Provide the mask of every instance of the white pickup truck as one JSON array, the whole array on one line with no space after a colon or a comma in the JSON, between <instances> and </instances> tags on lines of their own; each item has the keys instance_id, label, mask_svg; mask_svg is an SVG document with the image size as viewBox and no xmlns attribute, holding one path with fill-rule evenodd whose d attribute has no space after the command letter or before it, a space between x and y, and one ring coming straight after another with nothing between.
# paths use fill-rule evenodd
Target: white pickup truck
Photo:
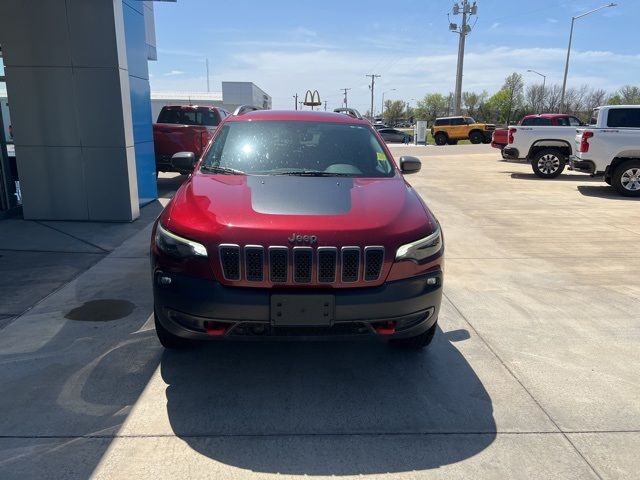
<instances>
[{"instance_id":1,"label":"white pickup truck","mask_svg":"<svg viewBox=\"0 0 640 480\"><path fill-rule=\"evenodd\" d=\"M570 168L596 176L603 175L605 182L614 187L621 195L640 197L640 105L617 105L615 106L604 106L594 109L590 123L587 128L578 130L575 137L576 153L570 159Z\"/></svg>"},{"instance_id":2,"label":"white pickup truck","mask_svg":"<svg viewBox=\"0 0 640 480\"><path fill-rule=\"evenodd\" d=\"M561 174L568 162L568 158L572 155L575 136L577 128L584 125L576 117L569 117L568 126L527 126L517 125L508 127L508 143L502 151L504 159L526 159L531 162L534 173L540 178L555 178Z\"/></svg>"}]
</instances>

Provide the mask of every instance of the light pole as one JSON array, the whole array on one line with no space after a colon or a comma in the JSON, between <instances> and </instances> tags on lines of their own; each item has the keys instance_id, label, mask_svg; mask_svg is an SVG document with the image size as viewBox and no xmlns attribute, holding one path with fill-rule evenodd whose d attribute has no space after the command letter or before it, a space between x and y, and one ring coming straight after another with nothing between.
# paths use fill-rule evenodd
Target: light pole
<instances>
[{"instance_id":1,"label":"light pole","mask_svg":"<svg viewBox=\"0 0 640 480\"><path fill-rule=\"evenodd\" d=\"M534 70L530 69L528 69L527 72L535 73L536 74L543 77L543 82L541 99L541 103L545 102L544 101L545 89L546 79L546 75L544 75ZM539 114L541 109L542 108L539 108Z\"/></svg>"},{"instance_id":2,"label":"light pole","mask_svg":"<svg viewBox=\"0 0 640 480\"><path fill-rule=\"evenodd\" d=\"M560 114L564 109L564 103L569 62L571 46L572 42L572 37L574 25L575 20L596 12L602 9L617 6L617 4L613 3L608 3L610 4L603 5L597 8L576 16L573 16L571 22L570 34L565 66L563 84L560 103Z\"/></svg>"},{"instance_id":3,"label":"light pole","mask_svg":"<svg viewBox=\"0 0 640 480\"><path fill-rule=\"evenodd\" d=\"M381 115L383 118L384 114L384 100L385 94L392 91L396 91L397 89L394 88L386 91L384 91L382 93L382 104Z\"/></svg>"}]
</instances>

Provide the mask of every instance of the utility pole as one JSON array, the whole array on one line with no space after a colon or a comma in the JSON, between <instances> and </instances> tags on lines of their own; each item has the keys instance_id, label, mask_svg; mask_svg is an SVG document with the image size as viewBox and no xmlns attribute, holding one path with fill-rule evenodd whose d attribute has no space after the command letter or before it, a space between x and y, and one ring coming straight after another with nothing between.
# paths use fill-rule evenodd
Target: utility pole
<instances>
[{"instance_id":1,"label":"utility pole","mask_svg":"<svg viewBox=\"0 0 640 480\"><path fill-rule=\"evenodd\" d=\"M298 101L299 107L300 105L300 110L304 109L302 108L304 103L303 101L302 101Z\"/></svg>"},{"instance_id":2,"label":"utility pole","mask_svg":"<svg viewBox=\"0 0 640 480\"><path fill-rule=\"evenodd\" d=\"M344 107L347 108L348 108L348 99L347 92L352 89L350 88L341 88L343 89L339 89L344 92L344 101L343 99Z\"/></svg>"},{"instance_id":3,"label":"utility pole","mask_svg":"<svg viewBox=\"0 0 640 480\"><path fill-rule=\"evenodd\" d=\"M209 65L208 58L206 58L206 67L207 85L207 92L210 92L210 80L209 69Z\"/></svg>"},{"instance_id":4,"label":"utility pole","mask_svg":"<svg viewBox=\"0 0 640 480\"><path fill-rule=\"evenodd\" d=\"M297 93L292 97L295 99L294 102L294 106L295 110L298 110L298 95Z\"/></svg>"},{"instance_id":5,"label":"utility pole","mask_svg":"<svg viewBox=\"0 0 640 480\"><path fill-rule=\"evenodd\" d=\"M375 74L371 74L367 75L364 76L368 77L371 77L371 84L369 88L370 88L371 92L371 104L370 117L371 123L373 123L375 118L374 111L374 96L375 78L377 78L381 77L381 75Z\"/></svg>"},{"instance_id":6,"label":"utility pole","mask_svg":"<svg viewBox=\"0 0 640 480\"><path fill-rule=\"evenodd\" d=\"M471 16L477 15L477 6L475 1L471 5L468 0L462 0L462 5L454 3L451 13L455 16L462 13L462 23L459 29L457 24L450 21L449 30L459 34L459 43L455 90L454 111L454 115L461 115L461 109L462 83L465 42L466 36L470 33L472 28L468 23Z\"/></svg>"},{"instance_id":7,"label":"utility pole","mask_svg":"<svg viewBox=\"0 0 640 480\"><path fill-rule=\"evenodd\" d=\"M324 111L327 111L327 102L325 99L324 104Z\"/></svg>"}]
</instances>

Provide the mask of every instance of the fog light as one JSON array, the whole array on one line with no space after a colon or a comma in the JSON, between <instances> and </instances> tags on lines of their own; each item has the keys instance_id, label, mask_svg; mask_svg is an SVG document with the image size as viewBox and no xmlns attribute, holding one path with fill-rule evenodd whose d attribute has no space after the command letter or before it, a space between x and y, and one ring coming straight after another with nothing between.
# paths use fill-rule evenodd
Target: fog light
<instances>
[{"instance_id":1,"label":"fog light","mask_svg":"<svg viewBox=\"0 0 640 480\"><path fill-rule=\"evenodd\" d=\"M438 278L436 277L428 277L426 281L427 285L434 286L432 285L437 285L438 281Z\"/></svg>"},{"instance_id":2,"label":"fog light","mask_svg":"<svg viewBox=\"0 0 640 480\"><path fill-rule=\"evenodd\" d=\"M160 276L158 279L158 283L161 285L169 285L173 282L172 281L171 277L165 276Z\"/></svg>"}]
</instances>

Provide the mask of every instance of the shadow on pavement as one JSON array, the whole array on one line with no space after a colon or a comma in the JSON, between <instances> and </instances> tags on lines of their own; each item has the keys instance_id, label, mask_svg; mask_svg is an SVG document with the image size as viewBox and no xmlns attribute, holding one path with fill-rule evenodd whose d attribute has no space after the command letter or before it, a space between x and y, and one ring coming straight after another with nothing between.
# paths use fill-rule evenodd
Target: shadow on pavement
<instances>
[{"instance_id":1,"label":"shadow on pavement","mask_svg":"<svg viewBox=\"0 0 640 480\"><path fill-rule=\"evenodd\" d=\"M473 369L451 342L468 339L468 332L458 331L447 334L438 331L430 348L423 352L397 351L379 343L341 342L219 343L188 352L164 352L161 362L161 374L168 386L166 391L168 415L174 433L200 453L225 464L257 472L320 475L354 475L431 469L471 457L489 446L497 436L491 399Z\"/></svg>"},{"instance_id":2,"label":"shadow on pavement","mask_svg":"<svg viewBox=\"0 0 640 480\"><path fill-rule=\"evenodd\" d=\"M598 182L602 183L604 181L600 178L596 178L581 174L572 175L562 174L556 178L550 179L544 179L537 176L533 173L507 172L502 172L510 174L511 178L516 179L526 180L545 181L549 181L553 182L562 181L590 182Z\"/></svg>"},{"instance_id":3,"label":"shadow on pavement","mask_svg":"<svg viewBox=\"0 0 640 480\"><path fill-rule=\"evenodd\" d=\"M610 186L603 183L603 185L599 186L577 186L578 190L582 195L592 197L605 198L613 200L630 201L640 201L640 197L629 197L618 194L613 187Z\"/></svg>"}]
</instances>

